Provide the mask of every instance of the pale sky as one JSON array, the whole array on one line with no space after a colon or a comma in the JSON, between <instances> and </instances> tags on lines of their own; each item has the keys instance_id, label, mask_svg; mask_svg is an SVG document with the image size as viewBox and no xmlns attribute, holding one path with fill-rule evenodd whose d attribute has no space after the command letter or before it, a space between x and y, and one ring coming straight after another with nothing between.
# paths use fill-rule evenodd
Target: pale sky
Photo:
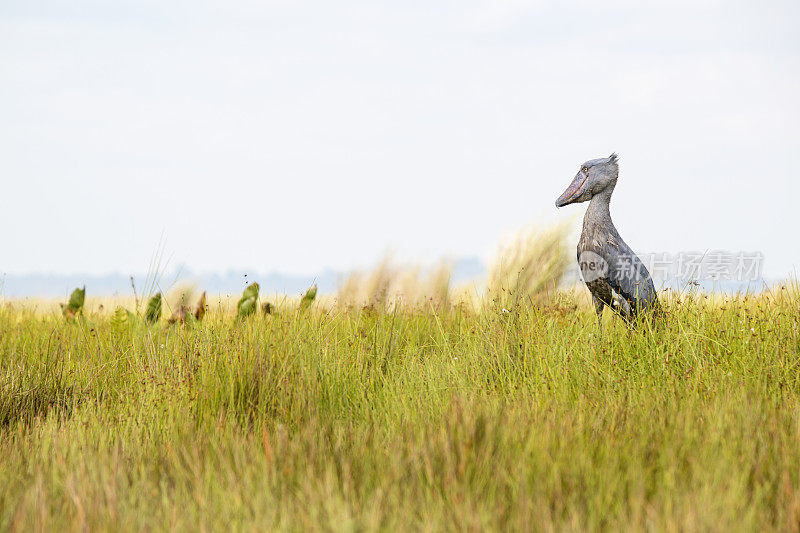
<instances>
[{"instance_id":1,"label":"pale sky","mask_svg":"<svg viewBox=\"0 0 800 533\"><path fill-rule=\"evenodd\" d=\"M612 217L626 242L641 252L702 250L762 251L767 275L784 276L800 264L800 213L793 200L800 196L800 4L796 1L765 2L672 1L658 7L639 1L584 2L468 1L420 2L95 1L5 0L0 11L0 273L68 273L143 272L162 236L170 261L200 271L246 268L302 273L369 265L389 248L410 261L490 254L502 236L523 225L574 217L576 235L586 203L557 210L553 203L585 160L619 152L621 173L612 204Z\"/></svg>"}]
</instances>

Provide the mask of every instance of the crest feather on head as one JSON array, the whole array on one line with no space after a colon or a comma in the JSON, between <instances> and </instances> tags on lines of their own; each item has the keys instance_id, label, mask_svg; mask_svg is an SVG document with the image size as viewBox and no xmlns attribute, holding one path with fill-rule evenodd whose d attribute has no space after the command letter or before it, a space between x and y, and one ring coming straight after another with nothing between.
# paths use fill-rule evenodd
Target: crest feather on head
<instances>
[{"instance_id":1,"label":"crest feather on head","mask_svg":"<svg viewBox=\"0 0 800 533\"><path fill-rule=\"evenodd\" d=\"M618 160L618 156L616 152L614 152L608 157L609 163L616 164L617 164Z\"/></svg>"}]
</instances>

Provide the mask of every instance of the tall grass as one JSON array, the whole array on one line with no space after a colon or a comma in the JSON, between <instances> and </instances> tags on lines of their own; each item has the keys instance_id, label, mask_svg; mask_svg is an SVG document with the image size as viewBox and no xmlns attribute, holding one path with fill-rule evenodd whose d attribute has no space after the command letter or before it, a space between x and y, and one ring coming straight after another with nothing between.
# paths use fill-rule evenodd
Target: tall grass
<instances>
[{"instance_id":1,"label":"tall grass","mask_svg":"<svg viewBox=\"0 0 800 533\"><path fill-rule=\"evenodd\" d=\"M352 272L340 285L336 298L339 305L345 307L366 307L386 312L394 307L446 309L452 302L485 305L507 310L521 306L541 304L549 300L561 283L568 268L569 256L565 245L567 226L562 223L547 227L527 229L518 233L501 245L486 280L477 280L455 289L451 285L453 265L445 260L426 270L414 265L398 265L388 255L369 272Z\"/></svg>"},{"instance_id":2,"label":"tall grass","mask_svg":"<svg viewBox=\"0 0 800 533\"><path fill-rule=\"evenodd\" d=\"M333 300L273 298L277 313L237 318L236 298L210 297L203 322L166 319L196 301L192 287L177 287L165 295L165 318L154 325L119 312L121 302L89 296L82 315L66 322L55 303L0 303L0 530L173 529L322 530L559 529L620 530L799 530L800 514L800 286L784 283L757 296L662 292L667 317L659 329L631 330L610 315L600 333L584 290L557 289L568 262L562 227L521 235L502 248L484 288L465 300L451 286L452 267L444 262L428 270L383 261L371 272L351 275ZM146 284L148 295L161 289L155 280Z\"/></svg>"},{"instance_id":3,"label":"tall grass","mask_svg":"<svg viewBox=\"0 0 800 533\"><path fill-rule=\"evenodd\" d=\"M600 336L592 309L570 292L551 293L548 306L518 306L505 313L492 307L394 308L384 314L358 308L313 306L302 314L288 308L266 320L258 316L235 322L232 311L212 304L202 324L178 326L112 321L110 312L92 312L69 324L55 313L42 314L17 305L0 305L0 530L168 529L349 530L527 529L797 530L800 518L800 290L792 284L761 295L706 299L703 294L662 295L668 318L659 331L632 331L609 315Z\"/></svg>"},{"instance_id":4,"label":"tall grass","mask_svg":"<svg viewBox=\"0 0 800 533\"><path fill-rule=\"evenodd\" d=\"M566 224L558 224L545 228L532 228L518 232L500 247L490 271L486 297L488 302L495 307L508 310L517 309L523 306L540 304L549 299L559 286L568 268L569 256L565 245L567 230Z\"/></svg>"},{"instance_id":5,"label":"tall grass","mask_svg":"<svg viewBox=\"0 0 800 533\"><path fill-rule=\"evenodd\" d=\"M396 307L445 309L450 303L452 264L447 261L441 261L428 270L416 265L399 265L393 262L391 257L385 257L369 272L353 272L342 282L336 296L336 303L343 308L354 307L367 307L375 311L385 312Z\"/></svg>"}]
</instances>

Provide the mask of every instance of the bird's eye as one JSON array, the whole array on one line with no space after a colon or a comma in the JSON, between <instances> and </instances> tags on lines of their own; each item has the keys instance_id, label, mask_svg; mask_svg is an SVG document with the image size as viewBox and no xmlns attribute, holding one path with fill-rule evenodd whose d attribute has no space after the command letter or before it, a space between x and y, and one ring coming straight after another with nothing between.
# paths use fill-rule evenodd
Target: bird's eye
<instances>
[{"instance_id":1,"label":"bird's eye","mask_svg":"<svg viewBox=\"0 0 800 533\"><path fill-rule=\"evenodd\" d=\"M583 167L582 171L585 173L588 173L588 167Z\"/></svg>"}]
</instances>

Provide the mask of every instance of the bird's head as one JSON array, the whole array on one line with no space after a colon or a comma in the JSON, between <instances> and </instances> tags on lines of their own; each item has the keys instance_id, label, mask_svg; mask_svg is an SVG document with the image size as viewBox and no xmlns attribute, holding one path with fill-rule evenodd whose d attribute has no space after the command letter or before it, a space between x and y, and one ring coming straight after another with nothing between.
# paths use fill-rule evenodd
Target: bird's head
<instances>
[{"instance_id":1,"label":"bird's head","mask_svg":"<svg viewBox=\"0 0 800 533\"><path fill-rule=\"evenodd\" d=\"M613 153L608 157L590 160L585 162L567 189L556 201L556 207L562 207L569 204L588 201L594 196L602 192L606 191L610 194L616 184L618 172L617 154Z\"/></svg>"}]
</instances>

